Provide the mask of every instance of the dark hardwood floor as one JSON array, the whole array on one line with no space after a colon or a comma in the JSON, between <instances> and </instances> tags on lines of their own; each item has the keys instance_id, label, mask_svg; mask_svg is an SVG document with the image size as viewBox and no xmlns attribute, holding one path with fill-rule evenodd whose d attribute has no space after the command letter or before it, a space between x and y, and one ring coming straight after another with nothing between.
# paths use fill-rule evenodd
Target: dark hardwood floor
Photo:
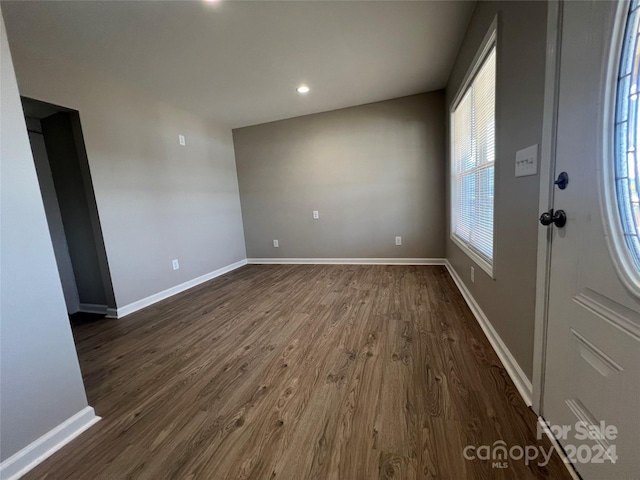
<instances>
[{"instance_id":1,"label":"dark hardwood floor","mask_svg":"<svg viewBox=\"0 0 640 480\"><path fill-rule=\"evenodd\" d=\"M76 322L74 333L89 402L104 419L33 470L24 478L87 479L429 479L570 479L556 454L545 468L511 459L505 469L492 468L490 460L464 460L465 445L492 445L500 439L510 446L542 445L548 452L549 442L536 440L536 418L523 402L444 267L434 266L247 266L119 320Z\"/></svg>"}]
</instances>

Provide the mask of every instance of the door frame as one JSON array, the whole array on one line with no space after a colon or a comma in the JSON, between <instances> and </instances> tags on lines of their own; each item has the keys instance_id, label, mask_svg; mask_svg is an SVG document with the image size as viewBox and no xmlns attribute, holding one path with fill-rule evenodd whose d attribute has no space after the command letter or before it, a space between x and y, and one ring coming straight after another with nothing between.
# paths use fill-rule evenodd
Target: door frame
<instances>
[{"instance_id":1,"label":"door frame","mask_svg":"<svg viewBox=\"0 0 640 480\"><path fill-rule=\"evenodd\" d=\"M555 174L557 121L560 72L563 0L557 0L548 2L545 76L543 118L540 163L539 212L545 212L554 207L554 189L552 183ZM532 408L537 415L542 416L544 409L543 405L547 334L549 289L552 246L552 228L538 226L536 288L534 327L534 342Z\"/></svg>"}]
</instances>

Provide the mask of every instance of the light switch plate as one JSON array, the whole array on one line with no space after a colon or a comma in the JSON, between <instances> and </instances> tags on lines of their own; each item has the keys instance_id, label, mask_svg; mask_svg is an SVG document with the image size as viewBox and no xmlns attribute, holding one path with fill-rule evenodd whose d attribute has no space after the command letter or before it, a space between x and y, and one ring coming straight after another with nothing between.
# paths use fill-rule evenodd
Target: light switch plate
<instances>
[{"instance_id":1,"label":"light switch plate","mask_svg":"<svg viewBox=\"0 0 640 480\"><path fill-rule=\"evenodd\" d=\"M186 140L184 135L178 135L179 140L179 144L182 146L185 146L186 144Z\"/></svg>"},{"instance_id":2,"label":"light switch plate","mask_svg":"<svg viewBox=\"0 0 640 480\"><path fill-rule=\"evenodd\" d=\"M515 176L518 177L528 176L537 174L538 156L538 146L537 144L516 152L515 169Z\"/></svg>"}]
</instances>

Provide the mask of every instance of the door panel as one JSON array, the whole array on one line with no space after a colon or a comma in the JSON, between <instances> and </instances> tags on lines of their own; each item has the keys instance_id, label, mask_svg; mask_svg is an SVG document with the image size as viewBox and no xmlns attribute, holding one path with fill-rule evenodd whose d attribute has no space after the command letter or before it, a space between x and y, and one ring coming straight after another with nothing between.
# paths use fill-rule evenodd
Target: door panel
<instances>
[{"instance_id":1,"label":"door panel","mask_svg":"<svg viewBox=\"0 0 640 480\"><path fill-rule=\"evenodd\" d=\"M552 425L571 427L567 435L559 439L584 479L640 479L640 301L627 290L617 275L607 244L604 222L616 219L604 218L601 212L601 162L614 162L613 158L603 154L603 135L614 133L604 125L605 81L611 43L614 36L618 2L565 2L563 6L562 37L557 128L556 175L563 171L569 174L569 186L564 190L555 189L554 208L565 210L568 223L562 228L553 227L543 416ZM585 429L603 426L610 426L606 434L583 439Z\"/></svg>"}]
</instances>

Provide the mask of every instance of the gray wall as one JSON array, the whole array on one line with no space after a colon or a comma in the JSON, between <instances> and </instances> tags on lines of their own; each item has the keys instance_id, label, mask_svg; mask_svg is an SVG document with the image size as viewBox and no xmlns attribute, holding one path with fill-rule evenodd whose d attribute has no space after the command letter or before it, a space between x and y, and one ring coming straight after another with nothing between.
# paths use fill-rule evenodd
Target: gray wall
<instances>
[{"instance_id":1,"label":"gray wall","mask_svg":"<svg viewBox=\"0 0 640 480\"><path fill-rule=\"evenodd\" d=\"M233 130L248 258L444 258L445 201L444 90ZM403 236L403 246L395 246L395 236ZM320 220L312 220L312 210L319 210ZM273 248L273 239L279 239L280 248Z\"/></svg>"},{"instance_id":2,"label":"gray wall","mask_svg":"<svg viewBox=\"0 0 640 480\"><path fill-rule=\"evenodd\" d=\"M243 230L231 131L147 96L143 90L134 90L112 82L58 58L48 58L11 44L21 95L79 111L86 148L117 306L121 307L245 258ZM180 260L180 270L172 271L171 259ZM187 146L178 144L178 134L186 135Z\"/></svg>"},{"instance_id":3,"label":"gray wall","mask_svg":"<svg viewBox=\"0 0 640 480\"><path fill-rule=\"evenodd\" d=\"M514 178L515 151L528 146L541 143L544 88L547 2L480 2L477 5L447 85L447 103L448 109L494 17L498 12L496 128L495 257L495 281L479 268L475 268L475 283L470 282L470 267L475 263L447 237L447 257L526 374L532 378L538 215L539 176Z\"/></svg>"},{"instance_id":4,"label":"gray wall","mask_svg":"<svg viewBox=\"0 0 640 480\"><path fill-rule=\"evenodd\" d=\"M0 276L0 402L0 461L4 460L86 407L87 403L56 264L29 142L3 22L0 22L0 33L0 128L2 132L0 139Z\"/></svg>"}]
</instances>

